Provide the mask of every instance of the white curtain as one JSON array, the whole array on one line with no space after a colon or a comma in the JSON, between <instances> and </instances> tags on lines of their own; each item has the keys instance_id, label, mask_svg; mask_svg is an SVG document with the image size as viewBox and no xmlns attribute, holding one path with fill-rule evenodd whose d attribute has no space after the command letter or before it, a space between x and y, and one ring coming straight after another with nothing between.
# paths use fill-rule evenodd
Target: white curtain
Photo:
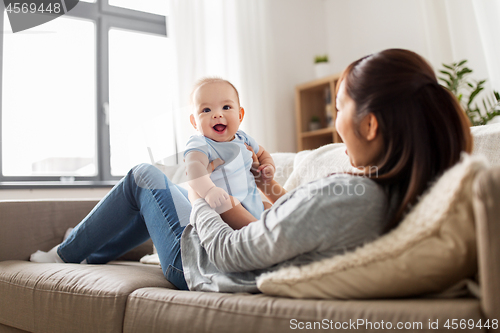
<instances>
[{"instance_id":1,"label":"white curtain","mask_svg":"<svg viewBox=\"0 0 500 333\"><path fill-rule=\"evenodd\" d=\"M272 62L271 42L268 36L268 13L266 0L169 0L169 13L167 21L167 33L173 44L175 76L173 80L173 94L176 135L178 150L182 151L187 140L194 131L189 121L190 108L188 99L194 82L202 76L219 76L232 82L239 91L241 104L246 112L241 128L256 139L263 146L272 152L275 145L275 124L272 117L267 116L274 113L275 100L270 91L274 81L269 67Z\"/></svg>"},{"instance_id":2,"label":"white curtain","mask_svg":"<svg viewBox=\"0 0 500 333\"><path fill-rule=\"evenodd\" d=\"M500 33L500 2L495 0L421 0L427 45L427 57L436 68L441 68L441 63L457 62L463 59L469 59L468 66L474 70L473 79L487 79L487 89L500 90L500 42L498 37Z\"/></svg>"},{"instance_id":3,"label":"white curtain","mask_svg":"<svg viewBox=\"0 0 500 333\"><path fill-rule=\"evenodd\" d=\"M491 81L491 85L495 90L500 91L500 8L500 2L491 0L473 1L474 11L479 30L481 42L486 62L488 76Z\"/></svg>"}]
</instances>

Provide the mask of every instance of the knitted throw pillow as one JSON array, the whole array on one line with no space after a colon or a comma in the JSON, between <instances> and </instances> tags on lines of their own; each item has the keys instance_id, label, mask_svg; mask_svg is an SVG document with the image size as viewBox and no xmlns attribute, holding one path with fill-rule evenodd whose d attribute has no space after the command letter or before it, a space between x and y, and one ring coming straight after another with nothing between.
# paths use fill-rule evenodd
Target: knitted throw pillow
<instances>
[{"instance_id":1,"label":"knitted throw pillow","mask_svg":"<svg viewBox=\"0 0 500 333\"><path fill-rule=\"evenodd\" d=\"M374 241L347 253L299 267L288 267L259 276L257 281L258 287L263 293L296 298L321 298L362 299L411 296L442 291L464 278L472 276L477 271L476 256L476 240L472 207L472 182L478 172L487 166L483 158L463 154L461 161L447 171L430 187L396 229Z\"/></svg>"}]
</instances>

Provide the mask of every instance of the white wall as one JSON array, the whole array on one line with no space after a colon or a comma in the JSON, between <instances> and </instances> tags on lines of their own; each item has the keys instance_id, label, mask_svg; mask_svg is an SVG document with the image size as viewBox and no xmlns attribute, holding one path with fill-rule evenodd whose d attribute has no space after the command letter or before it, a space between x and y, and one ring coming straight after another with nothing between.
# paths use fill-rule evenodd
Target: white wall
<instances>
[{"instance_id":1,"label":"white wall","mask_svg":"<svg viewBox=\"0 0 500 333\"><path fill-rule=\"evenodd\" d=\"M313 61L315 55L327 53L327 40L324 7L324 0L273 0L269 2L271 14L271 37L273 41L274 65L276 85L275 90L278 101L275 116L275 121L279 138L276 151L287 152L296 152L295 119L294 90L296 85L314 79Z\"/></svg>"},{"instance_id":2,"label":"white wall","mask_svg":"<svg viewBox=\"0 0 500 333\"><path fill-rule=\"evenodd\" d=\"M326 0L325 7L328 51L335 71L340 72L353 61L363 56L388 48L406 48L421 54L426 53L426 42L421 13L420 0L379 0L375 1L363 0Z\"/></svg>"},{"instance_id":3,"label":"white wall","mask_svg":"<svg viewBox=\"0 0 500 333\"><path fill-rule=\"evenodd\" d=\"M478 80L488 78L488 72L484 50L484 44L489 42L481 40L478 21L473 0L363 0L325 0L328 52L333 61L334 71L341 71L351 62L363 56L388 48L405 48L416 52L425 57L436 70L441 69L443 63L457 62L463 59L469 59L468 65L474 70L473 77ZM480 2L485 0L474 0Z\"/></svg>"}]
</instances>

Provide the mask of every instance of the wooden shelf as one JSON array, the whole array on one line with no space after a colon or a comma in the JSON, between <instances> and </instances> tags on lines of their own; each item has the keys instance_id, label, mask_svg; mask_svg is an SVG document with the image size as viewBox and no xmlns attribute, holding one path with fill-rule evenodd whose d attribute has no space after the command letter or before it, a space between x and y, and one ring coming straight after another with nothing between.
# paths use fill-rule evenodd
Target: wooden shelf
<instances>
[{"instance_id":1,"label":"wooden shelf","mask_svg":"<svg viewBox=\"0 0 500 333\"><path fill-rule=\"evenodd\" d=\"M340 75L340 73L336 74L317 79L300 84L295 88L302 90L315 89L321 89L321 86L331 84L332 81L337 81Z\"/></svg>"},{"instance_id":2,"label":"wooden shelf","mask_svg":"<svg viewBox=\"0 0 500 333\"><path fill-rule=\"evenodd\" d=\"M300 133L300 134L302 138L315 136L320 135L331 134L336 131L334 127L328 127L326 128L319 129L317 130L304 132Z\"/></svg>"},{"instance_id":3,"label":"wooden shelf","mask_svg":"<svg viewBox=\"0 0 500 333\"><path fill-rule=\"evenodd\" d=\"M340 75L336 74L301 84L296 86L295 93L296 117L296 130L298 151L317 148L323 145L335 142L342 142L333 125L336 117L335 98L335 88ZM309 123L312 117L319 118L321 129L309 131Z\"/></svg>"}]
</instances>

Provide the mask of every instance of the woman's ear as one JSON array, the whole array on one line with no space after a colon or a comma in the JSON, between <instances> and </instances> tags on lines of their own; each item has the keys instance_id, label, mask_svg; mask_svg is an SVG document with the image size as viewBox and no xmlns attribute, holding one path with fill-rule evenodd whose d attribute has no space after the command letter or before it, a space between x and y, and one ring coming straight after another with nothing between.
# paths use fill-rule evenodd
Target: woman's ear
<instances>
[{"instance_id":1,"label":"woman's ear","mask_svg":"<svg viewBox=\"0 0 500 333\"><path fill-rule=\"evenodd\" d=\"M195 118L193 114L191 114L190 117L190 121L192 125L196 130L197 128Z\"/></svg>"},{"instance_id":2,"label":"woman's ear","mask_svg":"<svg viewBox=\"0 0 500 333\"><path fill-rule=\"evenodd\" d=\"M367 141L371 141L377 138L378 132L378 121L376 117L373 113L369 113L363 120L362 123L362 128L363 132L362 133L365 138Z\"/></svg>"},{"instance_id":3,"label":"woman's ear","mask_svg":"<svg viewBox=\"0 0 500 333\"><path fill-rule=\"evenodd\" d=\"M240 123L241 123L244 117L245 112L243 107L240 107L239 113L239 117Z\"/></svg>"}]
</instances>

